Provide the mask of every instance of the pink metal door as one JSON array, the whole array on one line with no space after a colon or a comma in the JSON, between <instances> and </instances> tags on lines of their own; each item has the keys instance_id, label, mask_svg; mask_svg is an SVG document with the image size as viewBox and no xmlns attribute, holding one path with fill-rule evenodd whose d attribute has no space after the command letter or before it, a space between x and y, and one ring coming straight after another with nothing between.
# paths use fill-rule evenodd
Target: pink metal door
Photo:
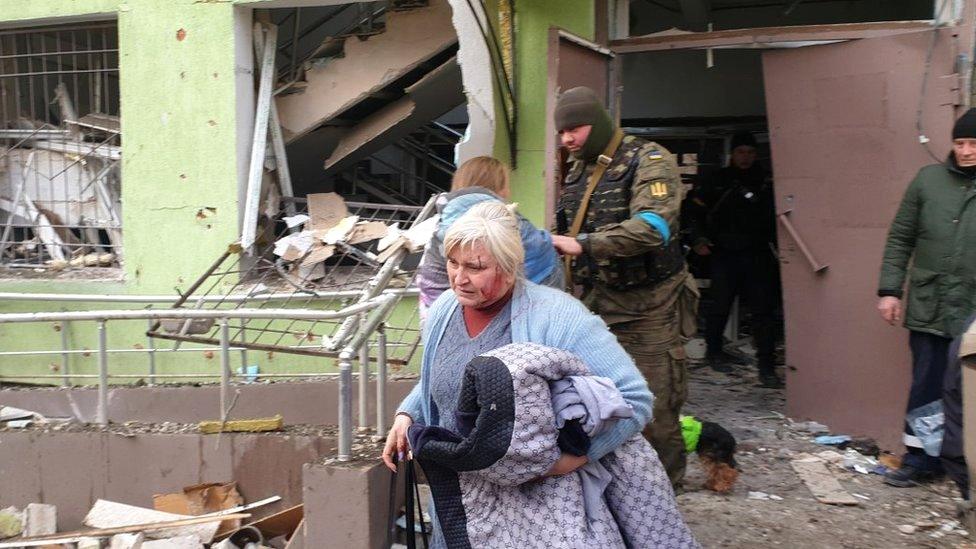
<instances>
[{"instance_id":1,"label":"pink metal door","mask_svg":"<svg viewBox=\"0 0 976 549\"><path fill-rule=\"evenodd\" d=\"M910 373L906 330L885 325L876 312L878 272L887 230L906 186L920 167L936 162L920 142L916 113L922 107L921 126L933 154L941 160L948 153L956 106L961 102L961 78L956 72L956 55L972 50L970 39L958 39L959 27L940 30L935 41L931 31L784 50L771 50L762 54L776 193L786 323L787 407L790 417L822 421L836 432L875 437L885 448L898 448ZM931 63L925 67L931 47ZM923 80L928 75L922 98Z\"/></svg>"}]
</instances>

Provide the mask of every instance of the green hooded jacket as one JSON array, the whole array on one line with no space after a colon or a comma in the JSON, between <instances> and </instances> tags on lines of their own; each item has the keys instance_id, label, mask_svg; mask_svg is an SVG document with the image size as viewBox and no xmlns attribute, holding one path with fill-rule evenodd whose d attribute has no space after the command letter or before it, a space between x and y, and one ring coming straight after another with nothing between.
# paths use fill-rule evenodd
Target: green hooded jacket
<instances>
[{"instance_id":1,"label":"green hooded jacket","mask_svg":"<svg viewBox=\"0 0 976 549\"><path fill-rule=\"evenodd\" d=\"M902 297L906 274L908 279L908 294L904 325L907 329L949 337L958 336L965 330L964 322L976 309L976 199L976 180L959 169L951 156L947 163L926 166L920 170L907 189L889 232L882 262L878 296Z\"/></svg>"}]
</instances>

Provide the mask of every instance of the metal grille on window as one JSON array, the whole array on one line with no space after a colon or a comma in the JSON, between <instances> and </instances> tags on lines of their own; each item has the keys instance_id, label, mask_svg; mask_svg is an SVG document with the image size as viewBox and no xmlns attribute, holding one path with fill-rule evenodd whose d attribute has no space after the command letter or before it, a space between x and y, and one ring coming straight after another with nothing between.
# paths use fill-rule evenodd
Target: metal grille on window
<instances>
[{"instance_id":1,"label":"metal grille on window","mask_svg":"<svg viewBox=\"0 0 976 549\"><path fill-rule=\"evenodd\" d=\"M103 22L64 26L38 27L0 31L0 264L8 268L30 268L51 271L84 269L90 271L118 266L122 254L120 186L121 140L119 118L118 40L116 22Z\"/></svg>"}]
</instances>

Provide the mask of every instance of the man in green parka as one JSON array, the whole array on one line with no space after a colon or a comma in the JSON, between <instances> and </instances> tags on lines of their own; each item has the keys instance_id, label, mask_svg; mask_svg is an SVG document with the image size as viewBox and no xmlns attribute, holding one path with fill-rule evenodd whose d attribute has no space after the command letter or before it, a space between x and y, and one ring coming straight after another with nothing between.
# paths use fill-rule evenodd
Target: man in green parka
<instances>
[{"instance_id":1,"label":"man in green parka","mask_svg":"<svg viewBox=\"0 0 976 549\"><path fill-rule=\"evenodd\" d=\"M909 418L928 405L941 399L950 343L965 330L965 320L974 312L976 285L976 109L971 109L956 122L953 131L953 149L945 163L930 165L921 169L906 191L887 238L881 269L878 309L883 319L893 325L904 317L904 326L909 329L913 368L906 418L904 440L907 449L901 468L886 475L885 482L895 486L907 486L940 476L942 471L937 451L935 456L926 453L921 440L909 423ZM902 298L907 277L907 307L903 306Z\"/></svg>"}]
</instances>

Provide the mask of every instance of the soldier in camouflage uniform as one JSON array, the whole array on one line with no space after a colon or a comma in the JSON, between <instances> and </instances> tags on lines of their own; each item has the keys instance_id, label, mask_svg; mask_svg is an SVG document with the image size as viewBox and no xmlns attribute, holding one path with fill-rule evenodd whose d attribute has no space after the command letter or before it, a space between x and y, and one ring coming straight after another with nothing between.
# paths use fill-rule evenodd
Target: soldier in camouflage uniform
<instances>
[{"instance_id":1,"label":"soldier in camouflage uniform","mask_svg":"<svg viewBox=\"0 0 976 549\"><path fill-rule=\"evenodd\" d=\"M570 151L574 161L565 178L557 210L557 234L553 236L554 244L561 252L572 257L571 269L574 285L582 288L582 299L590 309L601 316L636 363L655 395L653 419L643 433L659 454L673 484L678 485L684 474L686 458L679 416L687 397L685 341L694 333L698 291L688 271L678 238L678 216L683 193L675 160L663 146L632 136L624 136L614 151L610 146L619 139L618 130L595 93L587 88L574 88L561 95L554 113L562 144ZM590 197L579 234L569 234L589 181L601 161L608 165Z\"/></svg>"}]
</instances>

